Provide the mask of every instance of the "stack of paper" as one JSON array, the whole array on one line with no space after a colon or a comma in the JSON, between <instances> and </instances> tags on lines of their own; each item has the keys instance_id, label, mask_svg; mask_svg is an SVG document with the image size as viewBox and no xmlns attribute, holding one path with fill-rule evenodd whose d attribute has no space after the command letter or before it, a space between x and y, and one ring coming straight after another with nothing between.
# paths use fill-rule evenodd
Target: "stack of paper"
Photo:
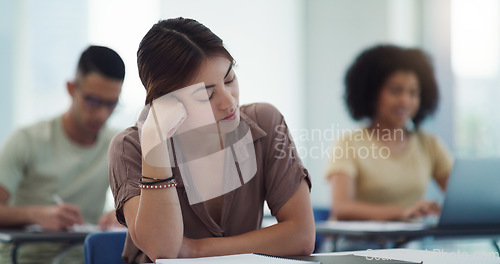
<instances>
[{"instance_id":1,"label":"stack of paper","mask_svg":"<svg viewBox=\"0 0 500 264\"><path fill-rule=\"evenodd\" d=\"M157 259L155 264L167 264L174 263L187 264L191 263L216 264L232 264L236 263L241 264L247 264L245 263L254 264L262 263L271 264L312 264L316 263L318 264L321 262L314 262L282 258L263 255L255 254L239 254L235 255L230 255L214 257L199 258L185 259Z\"/></svg>"}]
</instances>

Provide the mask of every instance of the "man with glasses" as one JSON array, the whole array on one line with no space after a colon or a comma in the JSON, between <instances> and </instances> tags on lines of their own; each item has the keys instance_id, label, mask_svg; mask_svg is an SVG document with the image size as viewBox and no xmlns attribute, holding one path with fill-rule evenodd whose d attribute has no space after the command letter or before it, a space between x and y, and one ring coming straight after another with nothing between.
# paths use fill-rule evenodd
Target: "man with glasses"
<instances>
[{"instance_id":1,"label":"man with glasses","mask_svg":"<svg viewBox=\"0 0 500 264\"><path fill-rule=\"evenodd\" d=\"M16 131L6 142L0 153L0 228L5 228L19 226L36 225L44 230L66 230L81 224L98 224L104 229L116 222L114 211L103 214L104 205L109 184L108 177L107 152L109 143L116 132L104 126L117 104L125 74L125 66L119 55L109 48L100 46L90 46L81 55L74 80L67 83L67 90L72 99L71 107L62 115ZM34 244L21 247L18 254L20 262L38 263L42 259L52 257L57 250L53 245ZM0 250L2 257L8 251L3 244ZM34 246L37 250L29 249Z\"/></svg>"}]
</instances>

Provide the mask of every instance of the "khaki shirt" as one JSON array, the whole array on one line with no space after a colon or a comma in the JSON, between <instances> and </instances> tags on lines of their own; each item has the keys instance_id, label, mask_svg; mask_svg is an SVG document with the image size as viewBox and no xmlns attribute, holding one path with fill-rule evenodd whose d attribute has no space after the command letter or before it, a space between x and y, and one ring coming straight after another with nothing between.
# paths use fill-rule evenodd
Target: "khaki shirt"
<instances>
[{"instance_id":1,"label":"khaki shirt","mask_svg":"<svg viewBox=\"0 0 500 264\"><path fill-rule=\"evenodd\" d=\"M423 199L429 183L432 179L440 179L449 175L452 167L452 158L444 145L435 137L422 131L411 132L408 147L403 153L394 154L376 138L379 137L365 129L360 129L344 137L334 145L327 172L327 177L337 174L344 174L355 179L355 200L369 203L407 207ZM392 140L401 140L401 134L394 134Z\"/></svg>"},{"instance_id":2,"label":"khaki shirt","mask_svg":"<svg viewBox=\"0 0 500 264\"><path fill-rule=\"evenodd\" d=\"M77 206L81 211L83 218L87 223L96 224L103 213L109 183L108 178L108 164L106 159L109 143L117 131L105 127L100 131L96 142L90 146L81 146L73 142L64 131L61 115L49 120L42 121L19 130L15 131L5 143L0 152L0 185L10 192L9 206L18 206L38 205L43 206L55 205L53 194L59 195L63 201ZM18 263L51 263L52 259L61 248L68 245L62 243L29 243L19 248L18 255ZM0 243L0 263L9 263L10 257L11 244ZM83 259L83 247L77 247L71 257L81 263ZM63 263L69 263L69 260L65 258Z\"/></svg>"},{"instance_id":3,"label":"khaki shirt","mask_svg":"<svg viewBox=\"0 0 500 264\"><path fill-rule=\"evenodd\" d=\"M297 190L304 178L311 189L311 180L298 155L283 117L276 108L268 104L259 103L240 107L240 119L248 124L252 133L257 165L256 175L248 182L235 190L223 195L220 225L211 218L203 202L190 206L182 178L178 177L177 191L181 207L184 226L184 236L195 239L210 237L218 237L233 236L259 229L262 221L264 200L268 205L272 215L276 215L279 210ZM141 151L137 127L133 126L116 135L112 141L108 155L110 171L110 182L115 201L117 217L120 222L126 225L123 213L123 205L129 199L140 194L138 183L141 176ZM127 235L123 256L125 263L144 262L151 261L134 244L129 235Z\"/></svg>"},{"instance_id":4,"label":"khaki shirt","mask_svg":"<svg viewBox=\"0 0 500 264\"><path fill-rule=\"evenodd\" d=\"M82 146L75 143L69 138L63 128L62 117L58 117L35 124L17 131L7 140L0 153L0 184L10 192L9 205L16 206L39 205L55 205L53 194L59 195L64 202L77 206L81 211L85 221L97 225L100 216L102 215L109 183L107 177L108 165L106 159L110 142L117 131L111 130L105 127L100 131L96 142L90 146Z\"/></svg>"}]
</instances>

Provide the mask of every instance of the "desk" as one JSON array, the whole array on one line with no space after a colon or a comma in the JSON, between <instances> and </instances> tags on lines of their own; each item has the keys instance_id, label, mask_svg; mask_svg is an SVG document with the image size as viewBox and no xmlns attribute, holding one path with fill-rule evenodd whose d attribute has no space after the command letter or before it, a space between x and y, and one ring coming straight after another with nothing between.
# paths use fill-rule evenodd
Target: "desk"
<instances>
[{"instance_id":1,"label":"desk","mask_svg":"<svg viewBox=\"0 0 500 264\"><path fill-rule=\"evenodd\" d=\"M381 243L390 240L397 242L394 247L400 247L406 243L413 240L425 237L438 237L442 238L446 237L461 238L483 238L492 239L494 247L500 252L497 242L500 238L500 227L488 228L479 228L475 229L469 228L449 228L445 229L425 227L417 224L394 223L396 226L391 227L391 223L385 224L380 222L378 230L376 223L367 221L364 226L361 222L356 222L357 226L350 226L342 225L348 221L328 221L316 223L316 233L328 236L332 236L334 240L334 251L338 237L345 237L381 241ZM334 224L339 222L339 225Z\"/></svg>"},{"instance_id":2,"label":"desk","mask_svg":"<svg viewBox=\"0 0 500 264\"><path fill-rule=\"evenodd\" d=\"M423 260L423 264L474 264L478 263L485 264L500 264L500 259L498 255L494 256L465 255L461 255L456 252L437 252L421 250L403 249L387 249L383 250L375 250L361 251L343 252L320 254L313 254L312 256L300 257L293 257L297 259L316 261L319 261L323 264L338 264L335 260L334 256L350 254L354 254L360 256L364 256L369 259L382 258L421 263Z\"/></svg>"},{"instance_id":3,"label":"desk","mask_svg":"<svg viewBox=\"0 0 500 264\"><path fill-rule=\"evenodd\" d=\"M68 243L68 246L59 252L58 255L62 257L68 250L77 245L80 245L84 243L86 236L90 233L86 232L27 232L21 229L0 229L0 242L8 243L12 243L13 247L11 253L11 260L12 264L17 264L17 251L20 246L27 243L48 242L57 242ZM55 260L53 261L57 263L60 259L56 256Z\"/></svg>"}]
</instances>

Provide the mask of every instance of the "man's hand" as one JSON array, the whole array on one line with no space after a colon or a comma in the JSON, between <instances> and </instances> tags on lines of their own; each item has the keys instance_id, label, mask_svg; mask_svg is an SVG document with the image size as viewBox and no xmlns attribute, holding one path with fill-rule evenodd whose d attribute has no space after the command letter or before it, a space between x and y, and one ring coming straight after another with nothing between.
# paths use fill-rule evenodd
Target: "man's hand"
<instances>
[{"instance_id":1,"label":"man's hand","mask_svg":"<svg viewBox=\"0 0 500 264\"><path fill-rule=\"evenodd\" d=\"M110 229L114 227L121 227L122 225L118 222L115 214L115 210L113 210L109 212L102 215L99 220L99 223L98 223L101 230L105 231Z\"/></svg>"},{"instance_id":2,"label":"man's hand","mask_svg":"<svg viewBox=\"0 0 500 264\"><path fill-rule=\"evenodd\" d=\"M69 204L64 203L64 204L53 206L40 206L32 207L30 215L34 224L38 224L44 230L54 231L58 231L65 230L71 227L75 224L84 224L83 218L80 211L76 206Z\"/></svg>"}]
</instances>

